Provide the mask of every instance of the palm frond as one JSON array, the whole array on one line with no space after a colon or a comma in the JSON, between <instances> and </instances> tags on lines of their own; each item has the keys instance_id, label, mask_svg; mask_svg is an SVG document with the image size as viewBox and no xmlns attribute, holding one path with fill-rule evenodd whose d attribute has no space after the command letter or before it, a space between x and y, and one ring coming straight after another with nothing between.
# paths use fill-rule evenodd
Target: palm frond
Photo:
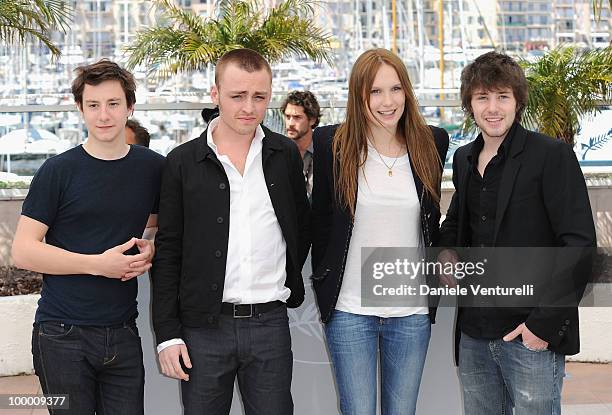
<instances>
[{"instance_id":1,"label":"palm frond","mask_svg":"<svg viewBox=\"0 0 612 415\"><path fill-rule=\"evenodd\" d=\"M534 127L548 135L562 139L573 145L575 136L579 131L579 122L584 115L600 112L599 104L603 101L609 101L612 97L612 48L608 47L598 50L591 50L579 52L572 47L561 46L550 51L536 62L520 62L524 68L529 85L529 100L524 117L525 121L530 127Z\"/></svg>"},{"instance_id":2,"label":"palm frond","mask_svg":"<svg viewBox=\"0 0 612 415\"><path fill-rule=\"evenodd\" d=\"M176 73L203 69L210 64L214 64L225 52L238 48L246 47L258 51L272 63L291 56L307 57L314 60L332 63L330 54L331 36L313 24L317 2L310 0L287 0L272 8L267 8L257 0L222 0L219 4L219 17L214 19L201 17L175 6L172 0L155 0L155 6L161 13L158 26L148 28L138 32L133 43L123 50L129 55L128 67L133 68L141 64L146 64L151 72L163 77Z\"/></svg>"},{"instance_id":3,"label":"palm frond","mask_svg":"<svg viewBox=\"0 0 612 415\"><path fill-rule=\"evenodd\" d=\"M60 51L52 42L49 37L50 31L55 30L66 31L73 16L73 10L69 7L61 0L33 0L29 1L21 0L0 0L0 40L8 43L23 42L27 39L37 39L47 46L55 57L59 56Z\"/></svg>"},{"instance_id":4,"label":"palm frond","mask_svg":"<svg viewBox=\"0 0 612 415\"><path fill-rule=\"evenodd\" d=\"M607 133L599 135L594 137L590 137L588 143L581 143L581 147L584 151L582 155L582 160L585 160L587 152L591 150L596 150L600 149L612 139L612 127Z\"/></svg>"}]
</instances>

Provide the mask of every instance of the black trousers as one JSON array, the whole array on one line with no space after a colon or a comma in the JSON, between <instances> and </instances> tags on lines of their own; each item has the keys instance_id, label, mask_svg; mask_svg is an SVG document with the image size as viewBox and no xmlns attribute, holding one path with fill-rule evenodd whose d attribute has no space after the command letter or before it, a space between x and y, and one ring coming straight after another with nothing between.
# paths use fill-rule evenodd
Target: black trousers
<instances>
[{"instance_id":1,"label":"black trousers","mask_svg":"<svg viewBox=\"0 0 612 415\"><path fill-rule=\"evenodd\" d=\"M229 415L233 393L234 382L237 377L246 415L293 415L293 403L291 395L291 383L293 358L286 305L282 305L274 310L248 318L234 318L228 315L219 315L219 328L197 328L183 327L183 339L187 346L192 365L189 371L190 380L181 382L184 411L185 415Z\"/></svg>"}]
</instances>

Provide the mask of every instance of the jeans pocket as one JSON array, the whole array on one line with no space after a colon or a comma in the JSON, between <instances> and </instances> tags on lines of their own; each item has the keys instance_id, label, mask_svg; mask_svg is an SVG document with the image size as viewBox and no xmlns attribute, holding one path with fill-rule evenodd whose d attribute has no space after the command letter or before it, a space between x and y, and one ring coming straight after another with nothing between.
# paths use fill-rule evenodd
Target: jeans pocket
<instances>
[{"instance_id":1,"label":"jeans pocket","mask_svg":"<svg viewBox=\"0 0 612 415\"><path fill-rule=\"evenodd\" d=\"M530 352L536 353L540 353L548 351L548 348L542 349L534 349L530 348L526 345L523 343L522 339L518 338L514 340L524 349Z\"/></svg>"},{"instance_id":2,"label":"jeans pocket","mask_svg":"<svg viewBox=\"0 0 612 415\"><path fill-rule=\"evenodd\" d=\"M140 339L139 331L135 322L132 322L132 323L125 325L124 328L125 329L133 336L139 339Z\"/></svg>"},{"instance_id":3,"label":"jeans pocket","mask_svg":"<svg viewBox=\"0 0 612 415\"><path fill-rule=\"evenodd\" d=\"M289 319L286 306L284 304L272 310L265 313L260 314L257 318L248 319L251 326L258 326L264 328L268 328L289 327Z\"/></svg>"},{"instance_id":4,"label":"jeans pocket","mask_svg":"<svg viewBox=\"0 0 612 415\"><path fill-rule=\"evenodd\" d=\"M40 322L39 325L38 334L44 337L57 339L67 337L72 333L74 329L74 325L67 324L54 322Z\"/></svg>"}]
</instances>

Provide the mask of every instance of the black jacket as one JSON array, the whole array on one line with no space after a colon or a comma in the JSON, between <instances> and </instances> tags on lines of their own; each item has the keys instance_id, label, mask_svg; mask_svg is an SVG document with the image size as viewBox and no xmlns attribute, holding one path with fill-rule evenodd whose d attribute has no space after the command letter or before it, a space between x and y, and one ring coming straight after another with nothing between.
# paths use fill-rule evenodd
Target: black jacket
<instances>
[{"instance_id":1,"label":"black jacket","mask_svg":"<svg viewBox=\"0 0 612 415\"><path fill-rule=\"evenodd\" d=\"M220 162L207 143L206 130L200 137L179 146L168 155L162 177L156 249L151 275L152 281L152 312L153 324L158 344L173 338L181 338L181 325L193 327L217 326L222 302L229 234L230 189L228 179ZM287 252L285 285L292 291L287 302L288 307L298 307L304 300L304 289L301 271L310 246L309 229L309 206L302 171L302 160L297 146L290 140L263 127L265 135L262 151L263 170L271 201L286 243Z\"/></svg>"},{"instance_id":2,"label":"black jacket","mask_svg":"<svg viewBox=\"0 0 612 415\"><path fill-rule=\"evenodd\" d=\"M328 322L338 299L353 227L353 223L350 213L338 203L334 190L332 144L334 134L338 125L316 128L313 134L314 149L313 164L312 225L312 254L313 284L322 321ZM421 206L421 220L423 236L426 247L435 246L438 240L439 234L440 211L424 191L424 185L415 173L414 179ZM445 130L435 127L431 127L440 159L444 162L449 144L449 138ZM430 319L435 322L435 308L430 308Z\"/></svg>"},{"instance_id":3,"label":"black jacket","mask_svg":"<svg viewBox=\"0 0 612 415\"><path fill-rule=\"evenodd\" d=\"M555 304L554 294L571 290L579 301L582 296L589 276L591 248L596 246L595 230L587 190L582 172L572 148L563 142L525 129L516 122L509 134L513 135L499 186L493 247L585 247L586 256L569 268L567 262L570 258L564 258L563 270L554 270L552 275L558 276L542 300L546 305ZM513 318L520 318L535 335L548 342L550 350L566 355L579 353L578 311L576 307L536 307L529 309L504 308L495 312ZM469 217L467 207L467 189L470 165L467 157L472 151L473 142L458 149L454 155L453 168L453 181L456 190L441 229L440 246L470 246ZM565 290L560 284L571 284ZM460 337L457 330L456 341Z\"/></svg>"}]
</instances>

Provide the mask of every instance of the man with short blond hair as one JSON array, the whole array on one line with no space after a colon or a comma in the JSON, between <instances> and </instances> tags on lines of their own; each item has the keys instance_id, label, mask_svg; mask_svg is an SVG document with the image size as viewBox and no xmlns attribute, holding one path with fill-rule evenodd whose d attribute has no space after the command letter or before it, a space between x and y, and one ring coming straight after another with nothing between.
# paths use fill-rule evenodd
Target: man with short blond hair
<instances>
[{"instance_id":1,"label":"man with short blond hair","mask_svg":"<svg viewBox=\"0 0 612 415\"><path fill-rule=\"evenodd\" d=\"M160 203L159 229L156 239L157 252L152 271L153 297L153 321L161 369L164 374L181 380L183 406L186 414L224 415L230 412L234 383L237 377L246 414L288 415L294 413L291 394L292 356L287 307L298 307L305 298L301 270L309 248L308 225L309 209L302 172L302 163L298 147L288 139L261 126L271 95L271 70L264 58L250 49L239 49L227 53L219 60L211 93L212 100L219 108L219 116L211 120L202 136L177 147L169 154L163 176Z\"/></svg>"}]
</instances>

